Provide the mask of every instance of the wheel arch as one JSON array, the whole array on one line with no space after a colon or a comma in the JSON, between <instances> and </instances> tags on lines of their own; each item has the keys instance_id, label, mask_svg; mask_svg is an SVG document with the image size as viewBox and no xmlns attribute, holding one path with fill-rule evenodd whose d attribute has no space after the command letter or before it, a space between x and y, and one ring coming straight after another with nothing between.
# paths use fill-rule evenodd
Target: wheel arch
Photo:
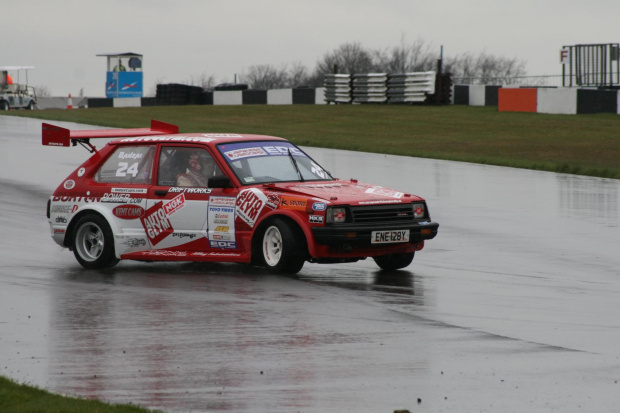
<instances>
[{"instance_id":1,"label":"wheel arch","mask_svg":"<svg viewBox=\"0 0 620 413\"><path fill-rule=\"evenodd\" d=\"M302 236L306 246L306 250L309 257L312 256L314 251L312 234L309 228L304 223L300 216L290 211L274 211L274 212L265 216L256 226L252 234L251 245L251 259L253 262L260 257L261 249L262 235L268 226L276 219L281 219L289 224L294 232Z\"/></svg>"},{"instance_id":2,"label":"wheel arch","mask_svg":"<svg viewBox=\"0 0 620 413\"><path fill-rule=\"evenodd\" d=\"M104 208L93 206L95 207L88 207L80 209L73 217L69 223L67 227L66 234L62 244L69 249L72 249L73 240L75 235L75 231L77 223L83 216L90 214L98 215L106 221L112 231L113 235L118 233L119 228L113 217L109 211Z\"/></svg>"}]
</instances>

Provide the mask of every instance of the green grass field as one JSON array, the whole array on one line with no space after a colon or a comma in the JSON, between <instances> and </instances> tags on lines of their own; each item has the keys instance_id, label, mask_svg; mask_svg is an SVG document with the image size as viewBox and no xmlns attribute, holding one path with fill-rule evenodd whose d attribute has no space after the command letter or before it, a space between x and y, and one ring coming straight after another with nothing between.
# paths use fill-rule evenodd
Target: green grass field
<instances>
[{"instance_id":1,"label":"green grass field","mask_svg":"<svg viewBox=\"0 0 620 413\"><path fill-rule=\"evenodd\" d=\"M155 119L179 125L181 132L257 133L285 137L300 145L462 161L620 179L620 116L610 114L588 115L549 115L526 113L500 113L493 107L446 106L442 107L364 105L262 106L191 106L24 111L0 112L2 115L31 117L49 120L66 121L112 127L146 127ZM0 378L0 411L23 412L112 412L119 413L145 411L132 406L112 406L92 401L69 399L25 386Z\"/></svg>"},{"instance_id":2,"label":"green grass field","mask_svg":"<svg viewBox=\"0 0 620 413\"><path fill-rule=\"evenodd\" d=\"M179 125L181 132L257 133L285 137L300 145L461 161L620 179L620 116L612 114L582 115L554 115L500 112L494 107L439 106L337 105L289 105L283 106L247 105L243 106L169 106L130 108L100 108L69 110L14 111L3 114L75 122L112 127L145 127L154 119Z\"/></svg>"}]
</instances>

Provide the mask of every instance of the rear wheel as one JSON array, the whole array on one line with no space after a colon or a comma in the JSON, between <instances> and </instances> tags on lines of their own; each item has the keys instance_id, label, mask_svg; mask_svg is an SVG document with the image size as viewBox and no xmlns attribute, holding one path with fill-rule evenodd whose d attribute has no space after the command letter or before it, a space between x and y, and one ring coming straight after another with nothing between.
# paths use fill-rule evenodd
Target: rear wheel
<instances>
[{"instance_id":1,"label":"rear wheel","mask_svg":"<svg viewBox=\"0 0 620 413\"><path fill-rule=\"evenodd\" d=\"M388 271L396 270L404 268L411 264L414 258L415 252L409 253L400 253L390 254L379 256L373 258L377 265L382 269Z\"/></svg>"},{"instance_id":2,"label":"rear wheel","mask_svg":"<svg viewBox=\"0 0 620 413\"><path fill-rule=\"evenodd\" d=\"M30 101L27 106L26 109L29 110L34 110L34 102L32 101Z\"/></svg>"},{"instance_id":3,"label":"rear wheel","mask_svg":"<svg viewBox=\"0 0 620 413\"><path fill-rule=\"evenodd\" d=\"M300 271L303 266L306 259L306 244L301 231L296 231L292 227L282 219L276 218L267 226L262 235L261 250L262 261L269 271L276 273L285 273L294 274Z\"/></svg>"},{"instance_id":4,"label":"rear wheel","mask_svg":"<svg viewBox=\"0 0 620 413\"><path fill-rule=\"evenodd\" d=\"M120 261L115 257L115 252L112 232L106 220L97 215L89 214L80 218L76 225L73 240L73 251L77 260L84 268L91 269L97 269L108 268L115 265Z\"/></svg>"},{"instance_id":5,"label":"rear wheel","mask_svg":"<svg viewBox=\"0 0 620 413\"><path fill-rule=\"evenodd\" d=\"M1 100L0 103L0 110L4 111L8 111L9 109L9 105L7 101Z\"/></svg>"}]
</instances>

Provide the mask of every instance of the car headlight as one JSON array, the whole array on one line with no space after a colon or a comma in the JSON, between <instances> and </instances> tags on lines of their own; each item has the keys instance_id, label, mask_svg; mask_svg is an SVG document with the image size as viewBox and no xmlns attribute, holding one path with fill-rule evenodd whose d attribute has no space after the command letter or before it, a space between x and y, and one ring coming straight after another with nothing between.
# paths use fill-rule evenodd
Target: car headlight
<instances>
[{"instance_id":1,"label":"car headlight","mask_svg":"<svg viewBox=\"0 0 620 413\"><path fill-rule=\"evenodd\" d=\"M414 203L412 204L413 214L414 218L419 219L424 218L426 214L426 210L425 205L424 203Z\"/></svg>"},{"instance_id":2,"label":"car headlight","mask_svg":"<svg viewBox=\"0 0 620 413\"><path fill-rule=\"evenodd\" d=\"M346 208L342 207L328 207L326 214L326 222L331 224L346 223Z\"/></svg>"}]
</instances>

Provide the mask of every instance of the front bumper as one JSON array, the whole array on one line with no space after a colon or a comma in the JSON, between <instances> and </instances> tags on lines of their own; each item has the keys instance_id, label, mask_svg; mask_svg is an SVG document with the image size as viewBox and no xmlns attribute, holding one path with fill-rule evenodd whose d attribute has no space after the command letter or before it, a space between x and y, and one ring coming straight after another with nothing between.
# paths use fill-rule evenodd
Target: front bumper
<instances>
[{"instance_id":1,"label":"front bumper","mask_svg":"<svg viewBox=\"0 0 620 413\"><path fill-rule=\"evenodd\" d=\"M312 231L316 244L334 247L338 247L347 246L347 249L352 248L384 248L396 245L411 244L416 244L423 241L432 239L437 235L439 224L435 222L424 221L404 224L355 225L346 224L340 225L333 225L322 227L313 227ZM407 243L371 244L371 235L372 231L389 231L399 230L410 230L409 240Z\"/></svg>"}]
</instances>

